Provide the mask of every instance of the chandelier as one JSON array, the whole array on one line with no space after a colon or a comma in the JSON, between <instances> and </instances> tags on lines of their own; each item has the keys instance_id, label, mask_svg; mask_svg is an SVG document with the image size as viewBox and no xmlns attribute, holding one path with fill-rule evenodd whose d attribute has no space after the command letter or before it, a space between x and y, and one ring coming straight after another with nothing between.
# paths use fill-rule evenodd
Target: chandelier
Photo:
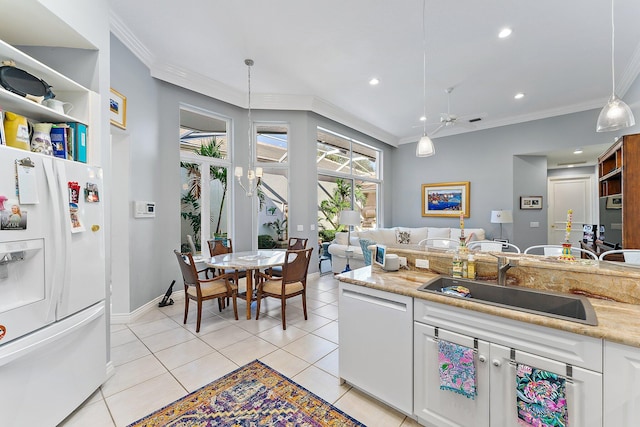
<instances>
[{"instance_id":1,"label":"chandelier","mask_svg":"<svg viewBox=\"0 0 640 427\"><path fill-rule=\"evenodd\" d=\"M251 104L251 68L254 64L253 59L245 59L244 63L247 65L248 71L248 128L249 160L249 166L246 177L247 185L245 186L242 181L244 173L242 166L236 166L234 174L238 183L245 192L247 197L252 197L256 192L258 186L263 175L263 171L261 167L253 167L254 162L252 138Z\"/></svg>"}]
</instances>

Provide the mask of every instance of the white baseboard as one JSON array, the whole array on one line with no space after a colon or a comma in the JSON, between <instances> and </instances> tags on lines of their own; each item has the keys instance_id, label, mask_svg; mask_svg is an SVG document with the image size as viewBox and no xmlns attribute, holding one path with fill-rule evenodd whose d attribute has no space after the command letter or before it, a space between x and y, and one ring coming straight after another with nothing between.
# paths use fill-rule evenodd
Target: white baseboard
<instances>
[{"instance_id":1,"label":"white baseboard","mask_svg":"<svg viewBox=\"0 0 640 427\"><path fill-rule=\"evenodd\" d=\"M111 324L124 324L131 323L135 321L143 315L150 311L152 308L157 307L158 303L162 300L165 294L163 294L149 302L130 313L111 313L110 320ZM175 291L171 294L171 298L175 302L184 301L184 291Z\"/></svg>"}]
</instances>

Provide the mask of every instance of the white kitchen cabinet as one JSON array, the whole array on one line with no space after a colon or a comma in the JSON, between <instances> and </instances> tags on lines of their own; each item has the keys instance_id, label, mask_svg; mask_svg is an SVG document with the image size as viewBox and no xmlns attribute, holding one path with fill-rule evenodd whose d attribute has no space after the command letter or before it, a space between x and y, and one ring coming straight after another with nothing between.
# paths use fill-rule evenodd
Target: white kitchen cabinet
<instances>
[{"instance_id":1,"label":"white kitchen cabinet","mask_svg":"<svg viewBox=\"0 0 640 427\"><path fill-rule=\"evenodd\" d=\"M414 413L424 425L445 426L462 426L489 427L489 398L490 392L489 383L489 361L490 346L488 342L480 340L475 340L471 337L462 335L442 329L438 330L438 338L470 348L477 348L475 356L477 395L474 399L446 390L440 390L438 351L438 343L435 337L435 327L415 322L414 327Z\"/></svg>"},{"instance_id":2,"label":"white kitchen cabinet","mask_svg":"<svg viewBox=\"0 0 640 427\"><path fill-rule=\"evenodd\" d=\"M339 340L340 344L339 359L339 372L341 379L382 401L409 415L413 413L413 298L341 282L339 286Z\"/></svg>"},{"instance_id":3,"label":"white kitchen cabinet","mask_svg":"<svg viewBox=\"0 0 640 427\"><path fill-rule=\"evenodd\" d=\"M474 426L511 427L517 424L516 389L516 363L522 363L538 369L546 370L567 378L566 389L569 422L571 426L591 427L602 426L602 344L600 340L440 304L416 299L414 306L415 312L414 337L414 411L421 423L430 426ZM436 329L439 338L472 348L476 348L477 397L473 399L439 388L438 349L435 337Z\"/></svg>"},{"instance_id":4,"label":"white kitchen cabinet","mask_svg":"<svg viewBox=\"0 0 640 427\"><path fill-rule=\"evenodd\" d=\"M568 364L516 350L512 353L512 349L501 345L491 344L490 365L491 374L490 379L491 386L490 417L492 427L509 427L517 425L516 387L516 362L557 374L566 378L565 389L565 394L567 402L567 411L568 425L575 426L591 427L602 426L602 374L570 365L568 373Z\"/></svg>"},{"instance_id":5,"label":"white kitchen cabinet","mask_svg":"<svg viewBox=\"0 0 640 427\"><path fill-rule=\"evenodd\" d=\"M605 341L604 348L604 427L637 426L640 421L640 349L620 344Z\"/></svg>"}]
</instances>

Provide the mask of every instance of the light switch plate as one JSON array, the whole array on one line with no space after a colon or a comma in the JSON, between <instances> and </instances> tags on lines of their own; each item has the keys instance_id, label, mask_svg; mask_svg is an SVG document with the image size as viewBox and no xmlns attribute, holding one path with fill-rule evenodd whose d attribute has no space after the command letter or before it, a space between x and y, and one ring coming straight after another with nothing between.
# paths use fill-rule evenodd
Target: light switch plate
<instances>
[{"instance_id":1,"label":"light switch plate","mask_svg":"<svg viewBox=\"0 0 640 427\"><path fill-rule=\"evenodd\" d=\"M303 225L297 225L297 231L300 232L304 231L304 229Z\"/></svg>"}]
</instances>

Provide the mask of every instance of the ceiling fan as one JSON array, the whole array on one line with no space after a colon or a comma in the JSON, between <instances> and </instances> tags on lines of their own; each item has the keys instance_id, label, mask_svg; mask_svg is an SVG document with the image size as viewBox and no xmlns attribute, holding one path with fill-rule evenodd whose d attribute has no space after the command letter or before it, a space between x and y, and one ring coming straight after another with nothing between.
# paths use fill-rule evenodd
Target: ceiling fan
<instances>
[{"instance_id":1,"label":"ceiling fan","mask_svg":"<svg viewBox=\"0 0 640 427\"><path fill-rule=\"evenodd\" d=\"M486 116L486 113L465 115L466 116L460 116L451 113L450 106L451 94L454 88L450 87L444 90L447 94L447 113L441 113L439 122L431 123L431 125L436 124L438 125L436 129L431 132L432 136L444 128L455 126L460 126L469 129L473 129L476 127L472 123L479 121Z\"/></svg>"}]
</instances>

